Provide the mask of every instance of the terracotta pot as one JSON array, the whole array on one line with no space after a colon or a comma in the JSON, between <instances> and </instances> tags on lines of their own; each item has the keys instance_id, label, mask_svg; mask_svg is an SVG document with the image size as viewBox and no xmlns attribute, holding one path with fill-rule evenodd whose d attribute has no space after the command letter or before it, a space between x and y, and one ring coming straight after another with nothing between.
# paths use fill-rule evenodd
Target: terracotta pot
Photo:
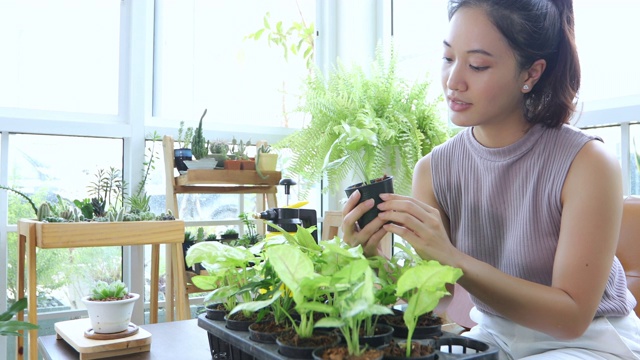
<instances>
[{"instance_id":1,"label":"terracotta pot","mask_svg":"<svg viewBox=\"0 0 640 360\"><path fill-rule=\"evenodd\" d=\"M256 166L255 161L253 160L240 160L241 164L241 169L244 170L255 170Z\"/></svg>"},{"instance_id":2,"label":"terracotta pot","mask_svg":"<svg viewBox=\"0 0 640 360\"><path fill-rule=\"evenodd\" d=\"M224 169L229 170L240 170L241 168L241 164L240 160L233 160L229 159L224 161Z\"/></svg>"}]
</instances>

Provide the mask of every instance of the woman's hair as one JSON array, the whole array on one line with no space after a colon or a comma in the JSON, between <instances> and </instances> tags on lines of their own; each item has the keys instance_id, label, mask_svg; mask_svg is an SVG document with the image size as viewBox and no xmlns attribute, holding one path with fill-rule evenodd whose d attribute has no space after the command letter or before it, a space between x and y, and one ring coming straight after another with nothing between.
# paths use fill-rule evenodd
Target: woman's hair
<instances>
[{"instance_id":1,"label":"woman's hair","mask_svg":"<svg viewBox=\"0 0 640 360\"><path fill-rule=\"evenodd\" d=\"M490 20L510 45L516 56L520 69L528 69L537 59L545 59L546 69L532 90L524 95L525 117L532 124L540 123L547 127L558 127L569 121L575 109L577 92L580 86L580 66L575 43L573 6L571 0L450 0L448 10L449 21L458 9L465 7L473 7L483 9Z\"/></svg>"}]
</instances>

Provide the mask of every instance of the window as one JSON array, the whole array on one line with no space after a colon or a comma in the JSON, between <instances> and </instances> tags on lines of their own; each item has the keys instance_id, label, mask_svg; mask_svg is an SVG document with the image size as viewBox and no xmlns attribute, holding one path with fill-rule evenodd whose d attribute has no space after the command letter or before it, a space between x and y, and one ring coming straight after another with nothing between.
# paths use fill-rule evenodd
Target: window
<instances>
[{"instance_id":1,"label":"window","mask_svg":"<svg viewBox=\"0 0 640 360\"><path fill-rule=\"evenodd\" d=\"M0 45L3 50L0 60L0 107L116 115L118 111L119 48L120 1L86 0L60 0L51 2L36 0L5 0L0 3Z\"/></svg>"},{"instance_id":2,"label":"window","mask_svg":"<svg viewBox=\"0 0 640 360\"><path fill-rule=\"evenodd\" d=\"M10 135L9 140L9 186L25 194L38 206L44 201L59 204L58 194L64 202L89 198L88 188L96 181L96 173L101 169L107 171L112 167L118 170L122 168L122 140L38 135ZM76 309L81 307L80 298L86 294L89 285L96 280L109 280L120 279L122 275L121 247L106 247L102 248L50 249L41 252L37 259L37 282L40 293L38 307L40 312ZM8 220L10 224L16 224L20 218L35 218L35 213L24 197L9 192ZM12 300L16 299L17 233L10 233L8 244L8 266L15 271L7 271L8 281L7 296Z\"/></svg>"},{"instance_id":3,"label":"window","mask_svg":"<svg viewBox=\"0 0 640 360\"><path fill-rule=\"evenodd\" d=\"M278 22L282 22L282 33L286 33L295 22L309 28L315 21L315 1L254 0L238 2L233 0L217 1L194 0L190 1L174 1L156 0L156 43L154 116L165 118L198 119L204 108L208 108L207 126L210 130L217 124L245 124L280 127L300 127L302 119L294 114L299 87L308 71L303 52L296 55L291 53L290 46L297 43L300 39L295 31L287 41L288 61L283 61L284 52L281 46L271 44L266 40L272 30L276 30ZM246 37L264 27L263 18L271 24L257 41Z\"/></svg>"}]
</instances>

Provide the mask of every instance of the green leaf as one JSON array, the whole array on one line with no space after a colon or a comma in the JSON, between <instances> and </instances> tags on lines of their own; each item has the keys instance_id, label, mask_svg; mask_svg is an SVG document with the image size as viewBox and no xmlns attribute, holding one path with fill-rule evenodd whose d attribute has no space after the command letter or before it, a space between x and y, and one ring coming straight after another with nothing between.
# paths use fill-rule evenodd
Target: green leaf
<instances>
[{"instance_id":1,"label":"green leaf","mask_svg":"<svg viewBox=\"0 0 640 360\"><path fill-rule=\"evenodd\" d=\"M5 312L1 314L0 315L0 321L9 321L15 315L19 312L24 310L27 308L28 304L27 298L22 298L16 302Z\"/></svg>"}]
</instances>

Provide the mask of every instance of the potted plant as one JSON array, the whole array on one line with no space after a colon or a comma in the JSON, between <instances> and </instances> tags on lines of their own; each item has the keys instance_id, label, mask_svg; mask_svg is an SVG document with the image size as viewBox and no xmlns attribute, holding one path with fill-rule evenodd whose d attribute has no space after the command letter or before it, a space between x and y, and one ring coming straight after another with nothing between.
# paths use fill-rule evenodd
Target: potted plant
<instances>
[{"instance_id":1,"label":"potted plant","mask_svg":"<svg viewBox=\"0 0 640 360\"><path fill-rule=\"evenodd\" d=\"M242 155L244 152L244 145L241 140L242 146L242 150L239 149L240 145L234 135L231 141L230 152L230 156L229 154L228 159L224 163L224 168L228 170L240 170L242 165L240 160Z\"/></svg>"},{"instance_id":2,"label":"potted plant","mask_svg":"<svg viewBox=\"0 0 640 360\"><path fill-rule=\"evenodd\" d=\"M227 240L225 241L235 240L239 238L239 234L238 231L233 228L230 228L228 229L220 235L221 240Z\"/></svg>"},{"instance_id":3,"label":"potted plant","mask_svg":"<svg viewBox=\"0 0 640 360\"><path fill-rule=\"evenodd\" d=\"M82 301L86 306L91 323L92 331L99 334L109 334L123 332L129 328L134 305L139 298L139 294L129 293L128 289L124 283L118 280L110 283L102 281L98 281L91 290L91 294L82 298Z\"/></svg>"},{"instance_id":4,"label":"potted plant","mask_svg":"<svg viewBox=\"0 0 640 360\"><path fill-rule=\"evenodd\" d=\"M188 250L186 259L188 266L199 262L208 271L207 275L193 276L192 281L197 287L204 290L215 290L205 298L205 303L222 302L229 312L226 319L229 327L248 329L249 324L253 323L257 318L257 314L249 310L233 311L239 301L243 303L253 300L256 293L257 285L261 280L259 273L261 259L259 253L242 247L236 247L216 242L200 242ZM233 317L236 313L238 316Z\"/></svg>"},{"instance_id":5,"label":"potted plant","mask_svg":"<svg viewBox=\"0 0 640 360\"><path fill-rule=\"evenodd\" d=\"M436 107L441 98L431 102L426 99L430 83L426 81L410 84L398 76L396 70L396 55L392 48L388 63L381 47L377 48L375 61L369 76L357 65L349 69L340 63L325 77L318 69L307 81L303 96L304 102L298 110L311 115L311 120L307 126L289 135L274 145L277 149L289 148L296 155L285 170L306 180L300 187L301 197L305 197L310 187L327 176L329 190L336 191L357 167L364 167L367 181L387 174L393 174L395 191L401 194L410 194L413 169L417 161L435 146L445 141L449 136L446 122L439 118ZM358 150L348 146L347 139L358 139L364 147Z\"/></svg>"},{"instance_id":6,"label":"potted plant","mask_svg":"<svg viewBox=\"0 0 640 360\"><path fill-rule=\"evenodd\" d=\"M235 159L240 162L240 168L243 170L255 170L255 160L250 159L247 154L247 148L252 145L250 139L245 142L242 140L238 141L234 138L232 141L232 150L235 155Z\"/></svg>"},{"instance_id":7,"label":"potted plant","mask_svg":"<svg viewBox=\"0 0 640 360\"><path fill-rule=\"evenodd\" d=\"M187 169L186 165L184 164L184 160L192 160L192 150L190 146L194 131L193 127L188 127L185 132L184 126L185 122L180 120L180 126L178 130L178 135L176 140L178 144L178 148L174 149L174 164L176 168L180 171L186 171Z\"/></svg>"},{"instance_id":8,"label":"potted plant","mask_svg":"<svg viewBox=\"0 0 640 360\"><path fill-rule=\"evenodd\" d=\"M432 311L438 304L442 297L449 294L446 288L446 284L455 284L462 275L462 270L441 264L433 260L421 260L416 264L412 265L404 271L397 281L397 287L396 292L398 296L406 299L407 305L402 315L407 329L406 343L398 343L397 345L404 348L406 357L409 357L414 345L412 341L419 317Z\"/></svg>"},{"instance_id":9,"label":"potted plant","mask_svg":"<svg viewBox=\"0 0 640 360\"><path fill-rule=\"evenodd\" d=\"M230 149L228 144L222 140L218 140L210 141L209 146L209 150L212 156L219 164L223 164L227 159L227 155Z\"/></svg>"},{"instance_id":10,"label":"potted plant","mask_svg":"<svg viewBox=\"0 0 640 360\"><path fill-rule=\"evenodd\" d=\"M276 171L277 162L278 158L278 154L271 152L272 147L265 142L256 147L256 170L258 174L262 179L267 179L268 175L264 176L263 172L272 171Z\"/></svg>"},{"instance_id":11,"label":"potted plant","mask_svg":"<svg viewBox=\"0 0 640 360\"><path fill-rule=\"evenodd\" d=\"M339 338L327 331L315 330L315 319L314 312L330 314L337 310L324 301L329 298L329 291L327 287L330 282L330 278L322 275L315 271L315 264L308 252L303 252L302 248L289 244L279 244L265 248L266 257L276 273L291 293L299 319L293 325L293 331L281 334L276 340L281 354L285 356L297 358L308 358L316 348L339 343Z\"/></svg>"}]
</instances>

